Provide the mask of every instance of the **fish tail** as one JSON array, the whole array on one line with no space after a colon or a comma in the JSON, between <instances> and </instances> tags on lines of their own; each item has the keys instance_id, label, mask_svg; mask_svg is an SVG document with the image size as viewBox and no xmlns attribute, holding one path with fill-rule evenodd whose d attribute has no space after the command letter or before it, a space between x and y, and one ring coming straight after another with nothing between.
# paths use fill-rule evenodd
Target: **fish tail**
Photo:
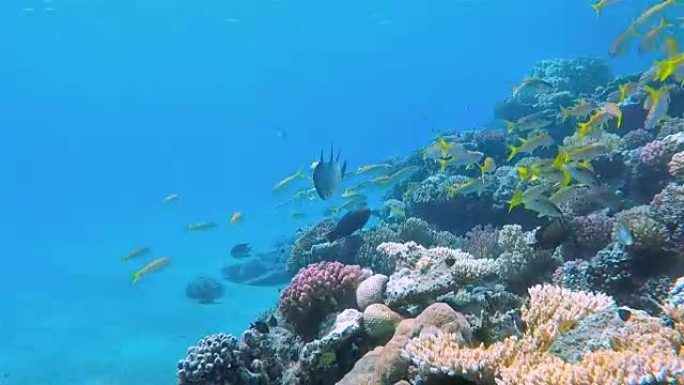
<instances>
[{"instance_id":1,"label":"fish tail","mask_svg":"<svg viewBox=\"0 0 684 385\"><path fill-rule=\"evenodd\" d=\"M507 159L508 163L509 162L518 154L520 147L518 147L510 145L509 148L510 153Z\"/></svg>"},{"instance_id":2,"label":"fish tail","mask_svg":"<svg viewBox=\"0 0 684 385\"><path fill-rule=\"evenodd\" d=\"M600 2L598 3L590 4L592 8L593 8L595 12L597 17L600 17L601 10L602 6L601 7L602 2Z\"/></svg>"},{"instance_id":3,"label":"fish tail","mask_svg":"<svg viewBox=\"0 0 684 385\"><path fill-rule=\"evenodd\" d=\"M585 137L588 133L590 131L590 127L588 122L586 123L579 123L577 132L580 139Z\"/></svg>"},{"instance_id":4,"label":"fish tail","mask_svg":"<svg viewBox=\"0 0 684 385\"><path fill-rule=\"evenodd\" d=\"M136 273L132 273L132 283L136 283L141 277L141 274L138 272L134 272Z\"/></svg>"},{"instance_id":5,"label":"fish tail","mask_svg":"<svg viewBox=\"0 0 684 385\"><path fill-rule=\"evenodd\" d=\"M516 189L513 196L509 202L509 213L517 206L521 204L523 200L523 196L521 191L518 189Z\"/></svg>"},{"instance_id":6,"label":"fish tail","mask_svg":"<svg viewBox=\"0 0 684 385\"><path fill-rule=\"evenodd\" d=\"M567 108L561 107L562 123L564 123L568 118L570 114L570 108Z\"/></svg>"},{"instance_id":7,"label":"fish tail","mask_svg":"<svg viewBox=\"0 0 684 385\"><path fill-rule=\"evenodd\" d=\"M517 124L515 122L507 121L506 120L506 124L508 132L510 133L516 128Z\"/></svg>"}]
</instances>

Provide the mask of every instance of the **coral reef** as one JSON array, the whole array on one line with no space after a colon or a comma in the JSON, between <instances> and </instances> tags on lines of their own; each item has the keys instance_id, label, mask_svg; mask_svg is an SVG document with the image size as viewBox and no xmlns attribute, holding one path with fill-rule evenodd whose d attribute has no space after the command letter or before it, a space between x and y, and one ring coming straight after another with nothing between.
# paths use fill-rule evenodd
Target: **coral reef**
<instances>
[{"instance_id":1,"label":"coral reef","mask_svg":"<svg viewBox=\"0 0 684 385\"><path fill-rule=\"evenodd\" d=\"M493 259L476 259L461 250L439 247L427 249L413 242L403 244L397 243L383 243L377 248L380 252L396 261L397 271L388 278L385 296L385 303L391 307L424 302L429 299L456 289L460 286L496 273L498 265Z\"/></svg>"},{"instance_id":2,"label":"coral reef","mask_svg":"<svg viewBox=\"0 0 684 385\"><path fill-rule=\"evenodd\" d=\"M439 331L409 340L404 353L420 370L421 376L428 378L436 374L465 379L476 384L571 384L651 383L655 380L663 383L684 384L684 361L677 356L683 337L674 330L662 325L659 319L631 310L631 318L626 323L615 319L617 310L612 299L604 295L571 291L551 286L535 286L530 289L530 303L522 308L522 320L527 327L521 336L510 337L487 347L483 345L474 348L464 347L449 333Z\"/></svg>"},{"instance_id":3,"label":"coral reef","mask_svg":"<svg viewBox=\"0 0 684 385\"><path fill-rule=\"evenodd\" d=\"M356 299L358 307L362 311L373 304L384 303L384 294L386 289L386 285L389 279L387 276L380 274L376 274L362 281L359 285L356 291Z\"/></svg>"},{"instance_id":4,"label":"coral reef","mask_svg":"<svg viewBox=\"0 0 684 385\"><path fill-rule=\"evenodd\" d=\"M312 247L319 244L327 243L326 235L335 228L335 222L331 219L325 219L315 225L301 231L298 238L294 242L290 255L286 262L287 271L294 274L304 267L312 263L319 262L314 260L311 251Z\"/></svg>"},{"instance_id":5,"label":"coral reef","mask_svg":"<svg viewBox=\"0 0 684 385\"><path fill-rule=\"evenodd\" d=\"M224 334L216 334L201 339L196 346L190 347L186 357L179 361L177 376L181 385L189 384L218 385L228 382L235 382L242 374L237 364L239 362L238 341L234 337Z\"/></svg>"},{"instance_id":6,"label":"coral reef","mask_svg":"<svg viewBox=\"0 0 684 385\"><path fill-rule=\"evenodd\" d=\"M506 225L501 229L498 239L498 247L502 251L497 261L499 266L497 272L499 277L513 287L515 291L525 290L532 282L537 281L544 277L538 273L541 271L546 271L550 269L549 265L553 263L552 256L552 251L539 249L536 249L532 246L536 241L534 237L534 232L524 232L521 226L517 225Z\"/></svg>"},{"instance_id":7,"label":"coral reef","mask_svg":"<svg viewBox=\"0 0 684 385\"><path fill-rule=\"evenodd\" d=\"M314 335L321 321L329 314L333 312L356 306L356 289L361 282L371 274L355 265L351 266L346 266L338 262L321 262L316 264L312 264L297 273L287 288L281 292L278 308L285 320L289 324L301 335L308 337Z\"/></svg>"},{"instance_id":8,"label":"coral reef","mask_svg":"<svg viewBox=\"0 0 684 385\"><path fill-rule=\"evenodd\" d=\"M204 276L200 276L193 279L187 284L185 293L187 297L196 301L201 304L210 304L220 298L224 295L224 288L222 283L218 280L211 277Z\"/></svg>"}]
</instances>

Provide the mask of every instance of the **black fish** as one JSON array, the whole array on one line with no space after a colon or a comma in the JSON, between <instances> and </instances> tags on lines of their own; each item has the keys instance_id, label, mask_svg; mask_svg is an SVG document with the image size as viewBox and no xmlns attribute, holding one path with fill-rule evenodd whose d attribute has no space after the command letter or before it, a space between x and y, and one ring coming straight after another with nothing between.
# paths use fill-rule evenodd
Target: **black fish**
<instances>
[{"instance_id":1,"label":"black fish","mask_svg":"<svg viewBox=\"0 0 684 385\"><path fill-rule=\"evenodd\" d=\"M314 169L313 176L314 186L319 197L324 200L332 197L336 192L344 176L346 169L346 160L341 166L339 162L340 154L339 150L337 156L333 161L333 149L331 145L330 159L327 163L323 159L323 151L321 151L320 160Z\"/></svg>"},{"instance_id":2,"label":"black fish","mask_svg":"<svg viewBox=\"0 0 684 385\"><path fill-rule=\"evenodd\" d=\"M535 233L535 238L536 242L532 245L542 249L554 249L564 243L569 238L570 230L568 222L561 218L555 218L540 227Z\"/></svg>"},{"instance_id":3,"label":"black fish","mask_svg":"<svg viewBox=\"0 0 684 385\"><path fill-rule=\"evenodd\" d=\"M268 334L270 330L270 329L267 323L263 321L256 321L250 324L250 328L255 330L262 334Z\"/></svg>"},{"instance_id":4,"label":"black fish","mask_svg":"<svg viewBox=\"0 0 684 385\"><path fill-rule=\"evenodd\" d=\"M272 315L268 318L268 322L267 322L269 326L274 327L278 326L278 322L277 318L273 315Z\"/></svg>"},{"instance_id":5,"label":"black fish","mask_svg":"<svg viewBox=\"0 0 684 385\"><path fill-rule=\"evenodd\" d=\"M251 257L252 247L250 244L246 243L241 243L236 245L231 249L231 255L232 257L237 259Z\"/></svg>"},{"instance_id":6,"label":"black fish","mask_svg":"<svg viewBox=\"0 0 684 385\"><path fill-rule=\"evenodd\" d=\"M632 314L631 310L624 308L620 308L617 310L617 314L618 318L624 322L625 322L629 321L632 315Z\"/></svg>"},{"instance_id":7,"label":"black fish","mask_svg":"<svg viewBox=\"0 0 684 385\"><path fill-rule=\"evenodd\" d=\"M361 208L347 213L340 219L333 230L326 235L326 237L329 242L333 242L342 237L350 235L364 226L370 218L371 212L370 208Z\"/></svg>"}]
</instances>

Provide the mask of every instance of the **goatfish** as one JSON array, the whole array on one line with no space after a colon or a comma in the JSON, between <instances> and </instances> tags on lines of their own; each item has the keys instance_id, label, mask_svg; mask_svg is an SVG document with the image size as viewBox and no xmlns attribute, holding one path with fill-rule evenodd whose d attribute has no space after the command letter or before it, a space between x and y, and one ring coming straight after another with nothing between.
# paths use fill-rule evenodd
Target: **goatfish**
<instances>
[{"instance_id":1,"label":"goatfish","mask_svg":"<svg viewBox=\"0 0 684 385\"><path fill-rule=\"evenodd\" d=\"M659 41L666 29L670 28L673 24L666 21L664 17L662 17L659 23L646 33L640 42L638 49L640 53L646 53L651 51L657 47Z\"/></svg>"},{"instance_id":2,"label":"goatfish","mask_svg":"<svg viewBox=\"0 0 684 385\"><path fill-rule=\"evenodd\" d=\"M163 203L170 203L174 201L178 201L180 198L179 194L170 194L163 199Z\"/></svg>"},{"instance_id":3,"label":"goatfish","mask_svg":"<svg viewBox=\"0 0 684 385\"><path fill-rule=\"evenodd\" d=\"M492 184L492 178L486 181L479 178L470 178L461 182L448 187L447 192L449 198L453 198L459 194L466 196L473 193L478 193L479 196L482 191Z\"/></svg>"},{"instance_id":4,"label":"goatfish","mask_svg":"<svg viewBox=\"0 0 684 385\"><path fill-rule=\"evenodd\" d=\"M562 122L566 122L567 118L572 117L576 119L583 119L587 117L592 112L593 108L593 104L589 101L582 99L578 103L571 107L565 108L561 107Z\"/></svg>"},{"instance_id":5,"label":"goatfish","mask_svg":"<svg viewBox=\"0 0 684 385\"><path fill-rule=\"evenodd\" d=\"M231 224L236 224L243 219L243 215L241 212L237 211L238 212L234 212L231 216L230 221Z\"/></svg>"},{"instance_id":6,"label":"goatfish","mask_svg":"<svg viewBox=\"0 0 684 385\"><path fill-rule=\"evenodd\" d=\"M387 163L383 163L379 164L373 164L362 166L361 166L355 171L355 175L359 176L368 173L372 173L380 171L390 171L395 167L391 164Z\"/></svg>"},{"instance_id":7,"label":"goatfish","mask_svg":"<svg viewBox=\"0 0 684 385\"><path fill-rule=\"evenodd\" d=\"M542 92L553 88L552 84L542 79L534 77L531 77L524 80L521 84L514 87L512 97L515 98L519 94L524 91L531 92Z\"/></svg>"},{"instance_id":8,"label":"goatfish","mask_svg":"<svg viewBox=\"0 0 684 385\"><path fill-rule=\"evenodd\" d=\"M515 130L523 132L536 130L541 129L547 126L553 122L545 116L547 115L542 111L536 112L526 116L522 117L515 122L506 121L508 132L510 133Z\"/></svg>"},{"instance_id":9,"label":"goatfish","mask_svg":"<svg viewBox=\"0 0 684 385\"><path fill-rule=\"evenodd\" d=\"M667 8L682 0L666 0L654 5L648 9L637 18L632 24L637 27L648 23L652 17L660 13Z\"/></svg>"},{"instance_id":10,"label":"goatfish","mask_svg":"<svg viewBox=\"0 0 684 385\"><path fill-rule=\"evenodd\" d=\"M398 170L392 174L390 175L390 179L393 183L394 182L409 176L421 169L420 168L419 166L408 166Z\"/></svg>"},{"instance_id":11,"label":"goatfish","mask_svg":"<svg viewBox=\"0 0 684 385\"><path fill-rule=\"evenodd\" d=\"M306 175L300 170L299 170L294 173L286 177L277 183L272 189L272 193L275 193L279 191L291 183L295 180L301 178L306 178Z\"/></svg>"},{"instance_id":12,"label":"goatfish","mask_svg":"<svg viewBox=\"0 0 684 385\"><path fill-rule=\"evenodd\" d=\"M513 208L532 200L541 197L542 195L548 188L546 185L541 184L534 186L530 187L523 192L519 189L515 189L513 197L509 201L509 212L511 212Z\"/></svg>"},{"instance_id":13,"label":"goatfish","mask_svg":"<svg viewBox=\"0 0 684 385\"><path fill-rule=\"evenodd\" d=\"M217 224L213 222L209 222L205 221L206 222L200 222L187 225L186 229L189 231L195 231L206 230L214 228L218 226Z\"/></svg>"},{"instance_id":14,"label":"goatfish","mask_svg":"<svg viewBox=\"0 0 684 385\"><path fill-rule=\"evenodd\" d=\"M121 258L122 261L127 261L131 259L135 258L148 253L150 252L150 248L146 247L142 247L140 248L134 248Z\"/></svg>"},{"instance_id":15,"label":"goatfish","mask_svg":"<svg viewBox=\"0 0 684 385\"><path fill-rule=\"evenodd\" d=\"M162 257L164 258L159 258L154 260L150 262L142 268L132 274L132 283L135 283L140 280L141 277L155 271L158 271L167 266L171 263L171 258L167 257Z\"/></svg>"},{"instance_id":16,"label":"goatfish","mask_svg":"<svg viewBox=\"0 0 684 385\"><path fill-rule=\"evenodd\" d=\"M649 86L644 86L644 88L647 92L648 96L644 103L644 108L648 110L648 113L644 123L644 128L648 130L653 129L659 121L664 119L667 115L669 107L669 101L670 97L668 87L663 86L657 90Z\"/></svg>"},{"instance_id":17,"label":"goatfish","mask_svg":"<svg viewBox=\"0 0 684 385\"><path fill-rule=\"evenodd\" d=\"M620 0L601 0L597 2L590 5L594 10L597 16L598 18L605 7L618 2Z\"/></svg>"},{"instance_id":18,"label":"goatfish","mask_svg":"<svg viewBox=\"0 0 684 385\"><path fill-rule=\"evenodd\" d=\"M635 28L633 24L630 24L627 30L618 35L615 39L611 45L609 49L609 56L613 57L620 56L624 55L629 47L634 38L638 36L638 33Z\"/></svg>"},{"instance_id":19,"label":"goatfish","mask_svg":"<svg viewBox=\"0 0 684 385\"><path fill-rule=\"evenodd\" d=\"M637 83L631 82L627 82L629 83L620 84L619 87L619 99L618 104L624 102L627 98L633 94L637 87Z\"/></svg>"},{"instance_id":20,"label":"goatfish","mask_svg":"<svg viewBox=\"0 0 684 385\"><path fill-rule=\"evenodd\" d=\"M530 154L534 152L537 148L547 148L555 143L554 141L547 131L542 131L535 134L529 136L527 139L519 138L520 144L519 146L509 146L510 153L506 161L511 161L517 154L522 153Z\"/></svg>"},{"instance_id":21,"label":"goatfish","mask_svg":"<svg viewBox=\"0 0 684 385\"><path fill-rule=\"evenodd\" d=\"M535 181L539 179L540 175L540 166L537 164L532 164L528 166L517 166L516 169L518 176L521 181Z\"/></svg>"}]
</instances>

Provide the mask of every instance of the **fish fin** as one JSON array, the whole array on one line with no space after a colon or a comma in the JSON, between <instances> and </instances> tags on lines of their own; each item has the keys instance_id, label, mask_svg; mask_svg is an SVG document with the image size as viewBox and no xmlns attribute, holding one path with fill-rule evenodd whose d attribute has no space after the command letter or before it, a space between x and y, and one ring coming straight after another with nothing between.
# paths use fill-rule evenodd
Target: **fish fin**
<instances>
[{"instance_id":1,"label":"fish fin","mask_svg":"<svg viewBox=\"0 0 684 385\"><path fill-rule=\"evenodd\" d=\"M132 283L136 283L140 278L141 277L139 273L137 272L133 273L132 274Z\"/></svg>"},{"instance_id":2,"label":"fish fin","mask_svg":"<svg viewBox=\"0 0 684 385\"><path fill-rule=\"evenodd\" d=\"M322 150L321 149L320 161L319 159L319 164L323 164L324 160L323 162L323 155L324 151Z\"/></svg>"},{"instance_id":3,"label":"fish fin","mask_svg":"<svg viewBox=\"0 0 684 385\"><path fill-rule=\"evenodd\" d=\"M337 161L335 162L338 162L340 158L341 152L341 150L338 150L338 152L335 160Z\"/></svg>"},{"instance_id":4,"label":"fish fin","mask_svg":"<svg viewBox=\"0 0 684 385\"><path fill-rule=\"evenodd\" d=\"M564 178L564 181L562 187L566 187L569 186L572 180L572 176L571 174L566 167L562 167L561 170L563 174Z\"/></svg>"},{"instance_id":5,"label":"fish fin","mask_svg":"<svg viewBox=\"0 0 684 385\"><path fill-rule=\"evenodd\" d=\"M345 172L346 174L347 163L345 160L344 162L341 169L341 178L344 178Z\"/></svg>"},{"instance_id":6,"label":"fish fin","mask_svg":"<svg viewBox=\"0 0 684 385\"><path fill-rule=\"evenodd\" d=\"M518 189L516 189L513 196L509 202L509 213L511 212L513 208L519 205L523 202L523 196L522 192Z\"/></svg>"},{"instance_id":7,"label":"fish fin","mask_svg":"<svg viewBox=\"0 0 684 385\"><path fill-rule=\"evenodd\" d=\"M509 162L518 154L520 147L512 146L512 144L509 148L510 153L507 159L508 163Z\"/></svg>"},{"instance_id":8,"label":"fish fin","mask_svg":"<svg viewBox=\"0 0 684 385\"><path fill-rule=\"evenodd\" d=\"M600 17L601 9L601 2L597 2L599 3L590 4L592 8L593 8L595 12L597 17Z\"/></svg>"},{"instance_id":9,"label":"fish fin","mask_svg":"<svg viewBox=\"0 0 684 385\"><path fill-rule=\"evenodd\" d=\"M571 108L567 108L561 107L562 124L563 123L567 120L568 116L569 118Z\"/></svg>"},{"instance_id":10,"label":"fish fin","mask_svg":"<svg viewBox=\"0 0 684 385\"><path fill-rule=\"evenodd\" d=\"M333 148L333 144L331 142L330 155L330 160L329 160L332 164L333 160L334 152Z\"/></svg>"}]
</instances>

